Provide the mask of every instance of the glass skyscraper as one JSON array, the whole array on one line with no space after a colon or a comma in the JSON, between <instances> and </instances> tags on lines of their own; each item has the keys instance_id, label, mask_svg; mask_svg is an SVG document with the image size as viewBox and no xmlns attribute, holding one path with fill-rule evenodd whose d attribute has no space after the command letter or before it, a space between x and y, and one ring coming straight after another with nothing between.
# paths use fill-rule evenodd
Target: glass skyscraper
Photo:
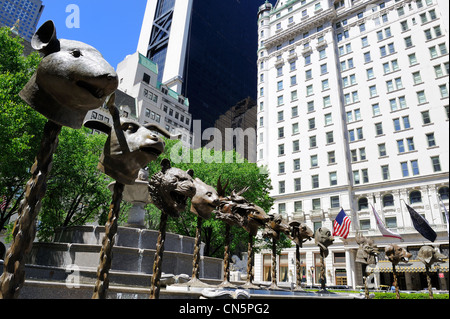
<instances>
[{"instance_id":1,"label":"glass skyscraper","mask_svg":"<svg viewBox=\"0 0 450 319\"><path fill-rule=\"evenodd\" d=\"M0 0L0 26L14 27L20 36L30 41L35 31L44 7L41 0Z\"/></svg>"},{"instance_id":2,"label":"glass skyscraper","mask_svg":"<svg viewBox=\"0 0 450 319\"><path fill-rule=\"evenodd\" d=\"M256 82L257 22L253 19L261 2L240 0L222 1L190 0L160 0L148 2L140 38L138 50L159 65L159 81L181 94L189 98L193 119L202 119L202 129L213 127L216 120L229 109L237 103L248 97L256 98Z\"/></svg>"}]
</instances>

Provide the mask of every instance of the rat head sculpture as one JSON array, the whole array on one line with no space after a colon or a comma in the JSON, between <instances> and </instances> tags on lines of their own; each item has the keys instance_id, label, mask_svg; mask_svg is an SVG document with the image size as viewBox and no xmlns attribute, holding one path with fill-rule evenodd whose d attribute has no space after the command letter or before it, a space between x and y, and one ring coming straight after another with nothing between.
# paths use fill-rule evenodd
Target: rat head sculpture
<instances>
[{"instance_id":1,"label":"rat head sculpture","mask_svg":"<svg viewBox=\"0 0 450 319\"><path fill-rule=\"evenodd\" d=\"M391 244L385 248L385 254L387 259L392 262L392 264L396 265L400 262L402 262L407 263L412 256L413 255L406 250L406 249L395 244Z\"/></svg>"},{"instance_id":2,"label":"rat head sculpture","mask_svg":"<svg viewBox=\"0 0 450 319\"><path fill-rule=\"evenodd\" d=\"M321 227L316 230L314 237L315 238L315 242L319 247L321 256L325 258L328 256L329 250L328 252L328 247L333 244L334 240L334 238L331 232L328 228L324 227Z\"/></svg>"},{"instance_id":3,"label":"rat head sculpture","mask_svg":"<svg viewBox=\"0 0 450 319\"><path fill-rule=\"evenodd\" d=\"M99 162L99 170L121 183L128 185L134 184L141 168L145 166L152 161L156 160L159 155L164 151L165 143L163 139L156 134L159 133L166 137L171 137L167 131L155 124L148 124L142 125L137 122L127 118L120 118L120 122L119 127L114 127L101 121L95 120L89 120L84 123L86 127L98 130L109 135Z\"/></svg>"},{"instance_id":4,"label":"rat head sculpture","mask_svg":"<svg viewBox=\"0 0 450 319\"><path fill-rule=\"evenodd\" d=\"M430 246L422 246L419 251L417 256L419 260L423 262L426 266L431 267L434 263L439 262L443 262L444 260L449 258L443 254L441 254L437 248L434 248Z\"/></svg>"},{"instance_id":5,"label":"rat head sculpture","mask_svg":"<svg viewBox=\"0 0 450 319\"><path fill-rule=\"evenodd\" d=\"M379 253L378 248L374 244L373 240L365 237L358 233L356 237L356 241L359 245L357 252L355 261L360 263L372 265L376 264L376 258L375 258Z\"/></svg>"},{"instance_id":6,"label":"rat head sculpture","mask_svg":"<svg viewBox=\"0 0 450 319\"><path fill-rule=\"evenodd\" d=\"M178 217L181 212L185 210L187 199L195 196L196 192L193 177L194 173L193 170L184 171L178 168L172 167L168 159L162 159L161 166L162 170L152 176L149 182L149 190L152 203L164 213L172 217Z\"/></svg>"},{"instance_id":7,"label":"rat head sculpture","mask_svg":"<svg viewBox=\"0 0 450 319\"><path fill-rule=\"evenodd\" d=\"M198 178L194 178L194 183L196 190L195 194L191 201L191 212L202 218L206 220L210 218L212 213L220 203L219 196L216 190L211 186L206 184Z\"/></svg>"},{"instance_id":8,"label":"rat head sculpture","mask_svg":"<svg viewBox=\"0 0 450 319\"><path fill-rule=\"evenodd\" d=\"M57 39L55 24L51 21L46 21L37 31L30 42L33 48L40 51L44 56L35 73L30 80L19 94L24 101L37 111L55 123L77 129L81 127L84 119L88 111L102 106L108 97L118 88L118 78L115 71L95 48L79 41Z\"/></svg>"},{"instance_id":9,"label":"rat head sculpture","mask_svg":"<svg viewBox=\"0 0 450 319\"><path fill-rule=\"evenodd\" d=\"M314 237L314 233L313 232L307 225L295 220L294 220L289 223L289 224L291 231L290 235L289 237L300 247L302 247L302 244L308 240L310 240Z\"/></svg>"}]
</instances>

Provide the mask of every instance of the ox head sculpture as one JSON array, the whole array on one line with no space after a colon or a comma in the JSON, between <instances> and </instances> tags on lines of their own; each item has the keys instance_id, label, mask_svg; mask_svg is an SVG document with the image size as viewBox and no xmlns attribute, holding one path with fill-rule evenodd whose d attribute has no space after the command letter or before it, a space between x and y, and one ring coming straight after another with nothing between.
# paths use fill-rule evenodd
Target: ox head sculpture
<instances>
[{"instance_id":1,"label":"ox head sculpture","mask_svg":"<svg viewBox=\"0 0 450 319\"><path fill-rule=\"evenodd\" d=\"M395 244L391 244L385 248L385 254L387 259L392 262L393 265L397 265L400 262L404 262L404 263L408 262L410 257L412 257L412 254L408 252L407 251L406 249Z\"/></svg>"},{"instance_id":2,"label":"ox head sculpture","mask_svg":"<svg viewBox=\"0 0 450 319\"><path fill-rule=\"evenodd\" d=\"M57 39L55 24L51 21L46 21L37 31L32 39L31 44L33 48L40 51L44 56L35 73L19 94L24 101L37 111L55 123L77 129L81 127L84 119L88 111L102 106L108 97L118 88L118 78L115 71L94 47L78 41Z\"/></svg>"},{"instance_id":3,"label":"ox head sculpture","mask_svg":"<svg viewBox=\"0 0 450 319\"><path fill-rule=\"evenodd\" d=\"M376 257L379 253L378 248L374 244L373 240L365 237L358 233L356 236L356 242L358 243L359 247L357 251L356 257L355 261L361 263L365 264L374 265L376 264Z\"/></svg>"},{"instance_id":4,"label":"ox head sculpture","mask_svg":"<svg viewBox=\"0 0 450 319\"><path fill-rule=\"evenodd\" d=\"M129 185L134 184L141 168L145 166L152 161L156 160L159 155L164 151L165 143L158 133L168 138L172 136L167 131L155 124L148 124L142 125L135 121L127 118L120 118L119 123L113 126L98 120L89 120L84 123L85 127L98 130L107 134L108 138L99 162L99 170L108 175L120 183Z\"/></svg>"},{"instance_id":5,"label":"ox head sculpture","mask_svg":"<svg viewBox=\"0 0 450 319\"><path fill-rule=\"evenodd\" d=\"M443 262L444 260L449 258L443 254L441 254L437 248L434 248L430 246L422 246L419 251L417 256L419 260L423 262L426 266L431 267L434 263L439 262Z\"/></svg>"},{"instance_id":6,"label":"ox head sculpture","mask_svg":"<svg viewBox=\"0 0 450 319\"><path fill-rule=\"evenodd\" d=\"M202 218L206 220L210 218L212 213L217 207L220 203L219 196L216 190L211 186L206 184L198 178L194 178L194 183L196 190L196 192L191 201L191 212Z\"/></svg>"},{"instance_id":7,"label":"ox head sculpture","mask_svg":"<svg viewBox=\"0 0 450 319\"><path fill-rule=\"evenodd\" d=\"M181 212L185 210L187 199L196 196L196 189L193 178L194 173L193 170L184 171L178 168L172 167L170 161L167 159L162 159L161 166L162 170L152 176L149 182L149 190L152 203L164 213L172 217L178 217Z\"/></svg>"},{"instance_id":8,"label":"ox head sculpture","mask_svg":"<svg viewBox=\"0 0 450 319\"><path fill-rule=\"evenodd\" d=\"M325 258L328 256L329 250L328 252L328 247L333 244L334 240L334 238L331 232L328 228L324 227L321 227L316 230L314 237L315 238L315 242L319 247L321 256Z\"/></svg>"}]
</instances>

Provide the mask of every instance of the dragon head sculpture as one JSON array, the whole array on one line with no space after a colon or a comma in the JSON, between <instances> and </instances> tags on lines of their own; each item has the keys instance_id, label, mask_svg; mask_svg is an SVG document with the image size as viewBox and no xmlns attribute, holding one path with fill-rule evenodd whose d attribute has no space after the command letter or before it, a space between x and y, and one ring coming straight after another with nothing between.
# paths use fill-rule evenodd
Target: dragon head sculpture
<instances>
[{"instance_id":1,"label":"dragon head sculpture","mask_svg":"<svg viewBox=\"0 0 450 319\"><path fill-rule=\"evenodd\" d=\"M152 203L164 213L172 217L179 217L179 215L186 207L187 199L194 197L196 193L196 189L193 178L194 173L193 170L184 171L178 168L172 167L170 161L167 159L163 159L161 163L161 171L152 176L149 182L149 191Z\"/></svg>"}]
</instances>

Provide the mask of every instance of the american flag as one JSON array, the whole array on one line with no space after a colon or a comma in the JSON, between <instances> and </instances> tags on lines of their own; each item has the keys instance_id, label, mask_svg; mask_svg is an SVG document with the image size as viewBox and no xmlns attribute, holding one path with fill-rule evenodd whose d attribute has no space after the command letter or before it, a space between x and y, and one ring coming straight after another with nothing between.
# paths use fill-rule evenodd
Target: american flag
<instances>
[{"instance_id":1,"label":"american flag","mask_svg":"<svg viewBox=\"0 0 450 319\"><path fill-rule=\"evenodd\" d=\"M337 216L333 223L333 236L338 236L343 238L346 239L349 233L350 229L351 222L350 218L346 215L343 209L341 209L341 210Z\"/></svg>"}]
</instances>

